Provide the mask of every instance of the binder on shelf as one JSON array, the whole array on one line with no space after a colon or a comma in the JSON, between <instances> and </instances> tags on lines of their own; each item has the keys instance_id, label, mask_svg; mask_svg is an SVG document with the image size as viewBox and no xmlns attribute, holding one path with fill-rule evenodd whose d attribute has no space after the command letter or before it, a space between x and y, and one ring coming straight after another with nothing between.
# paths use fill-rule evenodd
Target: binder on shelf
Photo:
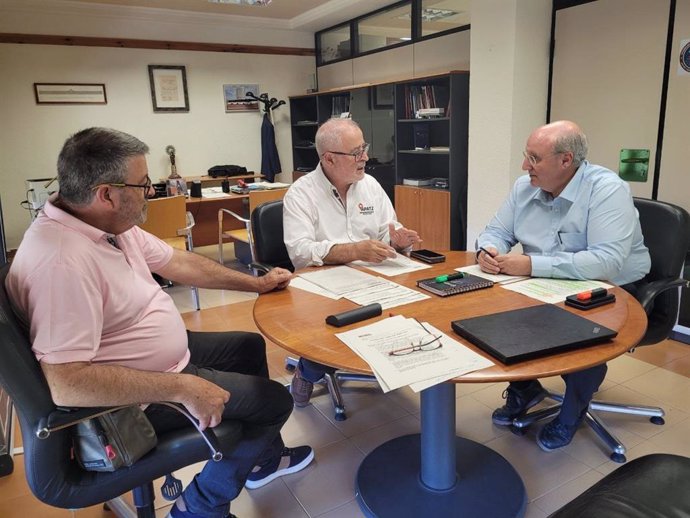
<instances>
[{"instance_id":1,"label":"binder on shelf","mask_svg":"<svg viewBox=\"0 0 690 518\"><path fill-rule=\"evenodd\" d=\"M450 280L443 282L437 282L436 277L432 278L424 279L417 281L417 286L434 294L444 297L491 287L495 284L491 281L477 276L466 274L462 278Z\"/></svg>"},{"instance_id":2,"label":"binder on shelf","mask_svg":"<svg viewBox=\"0 0 690 518\"><path fill-rule=\"evenodd\" d=\"M403 181L403 185L418 186L428 186L432 184L433 179L429 178L404 178Z\"/></svg>"}]
</instances>

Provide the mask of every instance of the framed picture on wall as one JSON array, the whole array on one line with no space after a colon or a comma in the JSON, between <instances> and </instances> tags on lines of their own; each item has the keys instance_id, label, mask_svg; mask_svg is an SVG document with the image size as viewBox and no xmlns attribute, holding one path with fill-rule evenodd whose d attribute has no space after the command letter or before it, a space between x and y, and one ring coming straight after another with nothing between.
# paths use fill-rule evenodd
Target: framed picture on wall
<instances>
[{"instance_id":1,"label":"framed picture on wall","mask_svg":"<svg viewBox=\"0 0 690 518\"><path fill-rule=\"evenodd\" d=\"M394 85L390 84L385 84L373 87L373 103L374 109L392 109L394 100Z\"/></svg>"},{"instance_id":2,"label":"framed picture on wall","mask_svg":"<svg viewBox=\"0 0 690 518\"><path fill-rule=\"evenodd\" d=\"M105 84L64 83L34 83L34 91L37 104L107 104Z\"/></svg>"},{"instance_id":3,"label":"framed picture on wall","mask_svg":"<svg viewBox=\"0 0 690 518\"><path fill-rule=\"evenodd\" d=\"M153 112L189 112L189 103L186 78L186 70L184 66L148 65Z\"/></svg>"},{"instance_id":4,"label":"framed picture on wall","mask_svg":"<svg viewBox=\"0 0 690 518\"><path fill-rule=\"evenodd\" d=\"M259 102L248 96L248 92L257 97L259 96L259 84L225 84L223 87L223 92L225 108L226 113L242 111L259 111Z\"/></svg>"}]
</instances>

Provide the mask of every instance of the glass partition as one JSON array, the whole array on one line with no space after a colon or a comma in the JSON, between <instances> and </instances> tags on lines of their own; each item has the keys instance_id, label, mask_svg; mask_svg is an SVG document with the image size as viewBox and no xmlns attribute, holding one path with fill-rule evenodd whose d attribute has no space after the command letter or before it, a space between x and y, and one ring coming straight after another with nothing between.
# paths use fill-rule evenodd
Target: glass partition
<instances>
[{"instance_id":1,"label":"glass partition","mask_svg":"<svg viewBox=\"0 0 690 518\"><path fill-rule=\"evenodd\" d=\"M322 64L351 57L350 23L319 33L317 36L318 54L319 62Z\"/></svg>"},{"instance_id":2,"label":"glass partition","mask_svg":"<svg viewBox=\"0 0 690 518\"><path fill-rule=\"evenodd\" d=\"M422 0L421 13L421 36L424 37L458 28L470 24L470 0Z\"/></svg>"},{"instance_id":3,"label":"glass partition","mask_svg":"<svg viewBox=\"0 0 690 518\"><path fill-rule=\"evenodd\" d=\"M358 52L362 53L395 45L411 40L411 13L412 5L410 0L404 4L396 6L363 18L357 21L358 47Z\"/></svg>"}]
</instances>

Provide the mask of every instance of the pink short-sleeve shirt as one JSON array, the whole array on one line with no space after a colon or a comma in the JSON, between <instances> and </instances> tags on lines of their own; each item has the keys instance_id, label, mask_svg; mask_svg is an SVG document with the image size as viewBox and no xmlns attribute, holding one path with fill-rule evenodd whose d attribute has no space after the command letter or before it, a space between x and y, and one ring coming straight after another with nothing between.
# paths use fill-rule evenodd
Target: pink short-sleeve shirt
<instances>
[{"instance_id":1,"label":"pink short-sleeve shirt","mask_svg":"<svg viewBox=\"0 0 690 518\"><path fill-rule=\"evenodd\" d=\"M109 235L63 211L48 201L39 216L26 233L11 266L6 282L8 293L19 314L29 325L32 348L38 360L47 363L91 362L120 365L141 370L165 372L179 372L189 363L189 354L186 330L183 321L170 296L163 292L150 273L166 266L173 254L173 248L136 226L116 237L117 247L107 241Z\"/></svg>"}]
</instances>

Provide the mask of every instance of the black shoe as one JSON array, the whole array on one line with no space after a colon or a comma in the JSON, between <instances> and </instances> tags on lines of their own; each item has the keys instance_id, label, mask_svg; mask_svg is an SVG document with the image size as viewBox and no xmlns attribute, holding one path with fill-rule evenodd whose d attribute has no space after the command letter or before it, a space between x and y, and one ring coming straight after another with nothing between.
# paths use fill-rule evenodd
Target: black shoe
<instances>
[{"instance_id":1,"label":"black shoe","mask_svg":"<svg viewBox=\"0 0 690 518\"><path fill-rule=\"evenodd\" d=\"M536 379L527 389L519 390L510 385L503 393L503 398L507 400L505 405L495 410L492 415L492 422L497 425L502 426L507 426L511 425L514 419L523 415L531 408L543 400L549 394Z\"/></svg>"},{"instance_id":2,"label":"black shoe","mask_svg":"<svg viewBox=\"0 0 690 518\"><path fill-rule=\"evenodd\" d=\"M537 437L537 443L542 450L549 452L563 447L569 444L572 440L581 422L581 419L574 425L566 425L560 422L558 416L556 418L544 426L540 431Z\"/></svg>"}]
</instances>

